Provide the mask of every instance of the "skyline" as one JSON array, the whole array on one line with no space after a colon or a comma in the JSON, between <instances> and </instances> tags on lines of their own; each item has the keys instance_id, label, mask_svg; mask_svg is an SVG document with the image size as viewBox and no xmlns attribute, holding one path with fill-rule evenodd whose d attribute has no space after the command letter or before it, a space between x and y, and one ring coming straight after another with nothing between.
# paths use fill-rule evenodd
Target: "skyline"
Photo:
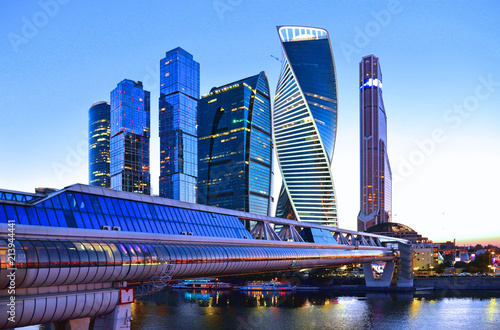
<instances>
[{"instance_id":1,"label":"skyline","mask_svg":"<svg viewBox=\"0 0 500 330\"><path fill-rule=\"evenodd\" d=\"M43 8L36 3L26 5L8 4L9 16L1 23L3 69L0 84L2 95L2 141L2 153L9 162L1 162L0 187L14 190L31 191L38 186L61 188L73 183L88 183L87 127L89 106L98 101L109 101L109 92L123 79L142 80L153 101L159 97L159 76L158 59L167 51L178 46L183 47L200 62L201 94L207 94L212 86L220 86L264 70L268 76L273 97L281 65L269 55L282 58L275 26L288 24L307 25L325 28L331 37L338 78L339 98L338 137L332 164L338 199L340 228L355 229L359 203L359 138L358 64L362 56L372 53L384 63L384 101L388 112L388 150L393 168L393 221L405 224L434 241L451 240L500 244L500 234L493 231L498 218L494 206L500 194L491 188L500 185L500 178L495 165L500 162L498 152L500 115L498 111L500 83L498 35L499 27L494 24L499 5L493 1L446 3L400 1L399 5L390 7L389 2L377 3L341 1L327 6L320 12L299 1L281 11L283 4L268 4L260 17L258 7L244 2L217 10L214 6L217 1L195 6L177 3L178 15L159 27L145 24L150 21L160 24L162 15L171 7L158 1L148 13L136 13L132 4L123 4L119 7L93 2L91 6L69 2L63 5L27 38L22 33L24 23L42 15ZM154 101L151 108L151 180L154 194L158 194L159 161L158 106ZM136 18L142 22L140 29L119 24L125 18ZM429 10L436 14L421 25L421 19ZM200 19L197 25L186 23L193 13ZM21 36L26 42L12 43L12 33ZM145 34L151 42L138 46L133 43L142 42ZM380 23L380 13L389 13L384 24ZM275 197L281 185L275 184ZM86 17L88 25L78 20ZM248 40L256 40L248 47Z\"/></svg>"}]
</instances>

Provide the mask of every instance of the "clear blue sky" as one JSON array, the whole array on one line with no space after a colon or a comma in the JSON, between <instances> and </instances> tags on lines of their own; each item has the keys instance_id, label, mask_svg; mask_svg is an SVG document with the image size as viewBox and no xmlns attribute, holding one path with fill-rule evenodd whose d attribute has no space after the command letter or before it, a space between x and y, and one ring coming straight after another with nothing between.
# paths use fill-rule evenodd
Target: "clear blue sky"
<instances>
[{"instance_id":1,"label":"clear blue sky","mask_svg":"<svg viewBox=\"0 0 500 330\"><path fill-rule=\"evenodd\" d=\"M394 221L404 223L436 241L456 238L460 242L500 242L500 173L500 30L498 1L352 1L241 1L235 0L197 1L59 1L2 1L2 19L0 23L0 139L0 188L32 192L35 186L62 187L76 182L87 183L87 143L88 109L94 101L109 100L109 92L124 78L142 81L151 94L152 128L151 153L152 181L154 193L158 192L159 158L158 131L159 61L169 49L179 46L191 53L201 66L201 93L206 94L213 88L266 70L273 93L277 82L281 64L269 55L282 56L275 26L289 24L323 27L329 31L336 64L339 90L339 108L338 133L333 165L342 228L355 229L359 203L358 62L363 55L372 53L380 58L384 82L384 98L389 128L389 154L395 179L393 190Z\"/></svg>"}]
</instances>

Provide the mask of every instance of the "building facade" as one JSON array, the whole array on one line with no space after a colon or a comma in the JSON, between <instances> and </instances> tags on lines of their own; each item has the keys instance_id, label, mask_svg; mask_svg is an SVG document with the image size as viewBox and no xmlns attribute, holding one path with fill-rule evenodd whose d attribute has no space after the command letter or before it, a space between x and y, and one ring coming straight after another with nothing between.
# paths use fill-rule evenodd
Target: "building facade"
<instances>
[{"instance_id":1,"label":"building facade","mask_svg":"<svg viewBox=\"0 0 500 330\"><path fill-rule=\"evenodd\" d=\"M391 222L392 214L392 175L387 150L387 118L382 96L382 74L378 57L371 55L363 56L360 66L360 211L358 217L358 231L364 231L372 226L382 223Z\"/></svg>"},{"instance_id":2,"label":"building facade","mask_svg":"<svg viewBox=\"0 0 500 330\"><path fill-rule=\"evenodd\" d=\"M165 58L160 61L159 133L160 139L160 175L159 184L161 197L196 203L197 167L198 158L197 151L197 104L200 92L200 73L199 63L193 60L193 56L181 48L176 48L166 53Z\"/></svg>"},{"instance_id":3,"label":"building facade","mask_svg":"<svg viewBox=\"0 0 500 330\"><path fill-rule=\"evenodd\" d=\"M150 98L150 92L143 89L142 81L136 82L126 79L119 83L115 89L110 94L111 121L110 138L110 163L111 185L112 189L146 194L150 195Z\"/></svg>"},{"instance_id":4,"label":"building facade","mask_svg":"<svg viewBox=\"0 0 500 330\"><path fill-rule=\"evenodd\" d=\"M270 96L267 77L264 71L257 75L219 87L214 87L209 94L203 96L198 103L199 135L198 150L199 154L198 173L198 203L259 214L268 215L271 195L272 144Z\"/></svg>"},{"instance_id":5,"label":"building facade","mask_svg":"<svg viewBox=\"0 0 500 330\"><path fill-rule=\"evenodd\" d=\"M303 221L313 222L331 226L338 226L336 196L331 168L337 129L337 83L335 67L328 33L325 29L297 26L280 26L278 30L284 57L274 101L274 140L279 166L284 180L277 206L276 216Z\"/></svg>"},{"instance_id":6,"label":"building facade","mask_svg":"<svg viewBox=\"0 0 500 330\"><path fill-rule=\"evenodd\" d=\"M106 188L110 188L110 104L104 101L100 101L93 104L89 110L89 185L98 186Z\"/></svg>"}]
</instances>

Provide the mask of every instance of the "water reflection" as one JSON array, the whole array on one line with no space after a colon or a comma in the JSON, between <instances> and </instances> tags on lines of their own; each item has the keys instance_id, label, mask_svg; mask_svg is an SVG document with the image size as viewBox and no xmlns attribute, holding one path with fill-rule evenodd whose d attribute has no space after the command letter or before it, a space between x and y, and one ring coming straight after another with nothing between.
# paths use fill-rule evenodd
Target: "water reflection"
<instances>
[{"instance_id":1,"label":"water reflection","mask_svg":"<svg viewBox=\"0 0 500 330\"><path fill-rule=\"evenodd\" d=\"M216 329L304 329L325 328L348 329L371 328L393 328L404 329L466 327L473 328L498 329L500 325L500 307L498 303L500 292L464 292L458 296L451 292L436 291L420 293L392 294L369 293L356 295L343 292L260 292L167 290L138 299L132 306L133 329Z\"/></svg>"}]
</instances>

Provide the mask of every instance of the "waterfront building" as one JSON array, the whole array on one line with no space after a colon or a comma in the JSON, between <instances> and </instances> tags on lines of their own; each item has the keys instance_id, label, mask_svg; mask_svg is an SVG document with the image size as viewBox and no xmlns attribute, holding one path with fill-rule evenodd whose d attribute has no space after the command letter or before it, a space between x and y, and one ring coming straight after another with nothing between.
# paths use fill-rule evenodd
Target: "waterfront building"
<instances>
[{"instance_id":1,"label":"waterfront building","mask_svg":"<svg viewBox=\"0 0 500 330\"><path fill-rule=\"evenodd\" d=\"M199 154L198 181L198 203L259 214L268 215L271 195L272 142L271 137L271 114L268 81L264 71L256 75L219 87L214 87L209 94L203 96L198 103L198 116L200 124L198 131L199 135L198 150Z\"/></svg>"},{"instance_id":2,"label":"waterfront building","mask_svg":"<svg viewBox=\"0 0 500 330\"><path fill-rule=\"evenodd\" d=\"M93 103L89 110L89 185L98 186L106 188L110 188L110 103L103 101Z\"/></svg>"},{"instance_id":3,"label":"waterfront building","mask_svg":"<svg viewBox=\"0 0 500 330\"><path fill-rule=\"evenodd\" d=\"M115 89L110 94L111 121L110 138L110 164L111 186L112 189L146 194L150 195L150 152L149 148L150 130L150 92L143 89L142 81L136 82L126 79L119 83Z\"/></svg>"},{"instance_id":4,"label":"waterfront building","mask_svg":"<svg viewBox=\"0 0 500 330\"><path fill-rule=\"evenodd\" d=\"M413 260L413 264L415 275L434 275L434 269L441 263L443 258L439 253L437 244L429 243L418 243L412 245L414 254Z\"/></svg>"},{"instance_id":5,"label":"waterfront building","mask_svg":"<svg viewBox=\"0 0 500 330\"><path fill-rule=\"evenodd\" d=\"M160 61L160 84L159 117L160 155L160 176L159 180L160 196L192 203L196 203L197 165L198 161L197 148L197 104L200 92L200 71L199 63L193 60L193 56L181 48L176 48L167 52L165 58Z\"/></svg>"},{"instance_id":6,"label":"waterfront building","mask_svg":"<svg viewBox=\"0 0 500 330\"><path fill-rule=\"evenodd\" d=\"M390 222L392 215L392 175L387 150L387 117L382 96L382 74L379 59L373 55L363 56L360 66L360 160L360 211L358 217L358 231L364 231L371 227L380 223Z\"/></svg>"},{"instance_id":7,"label":"waterfront building","mask_svg":"<svg viewBox=\"0 0 500 330\"><path fill-rule=\"evenodd\" d=\"M283 180L283 184L277 205L276 216L338 227L336 196L331 168L337 129L337 83L335 66L328 33L325 29L295 26L280 26L278 31L284 56L274 101L274 138L277 157Z\"/></svg>"}]
</instances>

